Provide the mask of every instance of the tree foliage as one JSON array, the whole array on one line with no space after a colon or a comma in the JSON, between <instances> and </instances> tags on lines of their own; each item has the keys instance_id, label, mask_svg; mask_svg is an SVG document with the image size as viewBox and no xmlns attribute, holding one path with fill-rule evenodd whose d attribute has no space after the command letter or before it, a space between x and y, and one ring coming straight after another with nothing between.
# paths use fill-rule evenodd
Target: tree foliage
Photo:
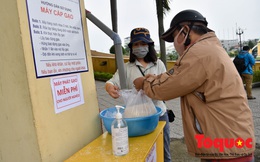
<instances>
[{"instance_id":1,"label":"tree foliage","mask_svg":"<svg viewBox=\"0 0 260 162\"><path fill-rule=\"evenodd\" d=\"M163 24L164 16L169 10L170 12L170 6L169 8L170 0L156 0L157 17L158 21L158 28L159 34L158 32L159 37L160 49L160 58L163 62L165 65L166 67L166 52L165 41L163 41L160 37L164 32L164 26Z\"/></svg>"},{"instance_id":2,"label":"tree foliage","mask_svg":"<svg viewBox=\"0 0 260 162\"><path fill-rule=\"evenodd\" d=\"M109 51L110 51L111 54L116 54L115 51L115 45L112 45ZM126 52L123 46L120 47L122 47L122 52L124 56L126 53Z\"/></svg>"},{"instance_id":3,"label":"tree foliage","mask_svg":"<svg viewBox=\"0 0 260 162\"><path fill-rule=\"evenodd\" d=\"M249 40L248 45L251 50L255 45L251 40Z\"/></svg>"}]
</instances>

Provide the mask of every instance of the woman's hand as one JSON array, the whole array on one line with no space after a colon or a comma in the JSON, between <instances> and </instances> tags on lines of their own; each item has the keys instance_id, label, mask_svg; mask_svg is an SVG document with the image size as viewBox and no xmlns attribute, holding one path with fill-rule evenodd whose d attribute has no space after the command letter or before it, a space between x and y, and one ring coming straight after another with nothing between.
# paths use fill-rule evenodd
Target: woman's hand
<instances>
[{"instance_id":1,"label":"woman's hand","mask_svg":"<svg viewBox=\"0 0 260 162\"><path fill-rule=\"evenodd\" d=\"M118 94L119 88L118 87L112 84L108 83L106 83L105 87L107 88L105 88L109 95L115 99L119 97L119 92Z\"/></svg>"}]
</instances>

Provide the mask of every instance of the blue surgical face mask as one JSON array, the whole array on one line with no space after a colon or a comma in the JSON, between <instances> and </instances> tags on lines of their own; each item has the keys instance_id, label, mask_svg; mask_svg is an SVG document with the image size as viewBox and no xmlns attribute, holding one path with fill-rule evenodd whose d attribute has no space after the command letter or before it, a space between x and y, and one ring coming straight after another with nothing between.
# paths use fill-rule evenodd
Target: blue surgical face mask
<instances>
[{"instance_id":1,"label":"blue surgical face mask","mask_svg":"<svg viewBox=\"0 0 260 162\"><path fill-rule=\"evenodd\" d=\"M148 45L147 46L143 46L133 47L132 49L132 53L138 57L139 58L144 58L147 54L149 52Z\"/></svg>"}]
</instances>

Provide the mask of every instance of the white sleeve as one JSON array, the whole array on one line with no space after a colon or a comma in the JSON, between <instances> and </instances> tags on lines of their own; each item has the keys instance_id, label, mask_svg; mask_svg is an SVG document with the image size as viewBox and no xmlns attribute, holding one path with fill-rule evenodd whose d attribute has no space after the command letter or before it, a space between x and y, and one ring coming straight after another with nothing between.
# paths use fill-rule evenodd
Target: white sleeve
<instances>
[{"instance_id":1,"label":"white sleeve","mask_svg":"<svg viewBox=\"0 0 260 162\"><path fill-rule=\"evenodd\" d=\"M112 78L105 82L108 83L118 86L120 89L120 82L119 78L118 69L114 74Z\"/></svg>"},{"instance_id":2,"label":"white sleeve","mask_svg":"<svg viewBox=\"0 0 260 162\"><path fill-rule=\"evenodd\" d=\"M159 59L157 61L159 72L162 73L166 72L166 68L163 62Z\"/></svg>"}]
</instances>

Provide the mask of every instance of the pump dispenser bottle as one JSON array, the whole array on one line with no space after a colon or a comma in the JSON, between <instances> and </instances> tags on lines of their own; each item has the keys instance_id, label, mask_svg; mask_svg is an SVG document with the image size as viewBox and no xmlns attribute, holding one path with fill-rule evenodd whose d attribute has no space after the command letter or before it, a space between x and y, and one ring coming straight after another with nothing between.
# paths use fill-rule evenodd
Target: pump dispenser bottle
<instances>
[{"instance_id":1,"label":"pump dispenser bottle","mask_svg":"<svg viewBox=\"0 0 260 162\"><path fill-rule=\"evenodd\" d=\"M122 117L122 115L119 110L121 109L119 108L124 108L124 107L116 105L117 112L115 120L113 121L111 126L112 142L113 154L116 156L121 156L127 154L129 151L128 131L128 127L126 122Z\"/></svg>"}]
</instances>

